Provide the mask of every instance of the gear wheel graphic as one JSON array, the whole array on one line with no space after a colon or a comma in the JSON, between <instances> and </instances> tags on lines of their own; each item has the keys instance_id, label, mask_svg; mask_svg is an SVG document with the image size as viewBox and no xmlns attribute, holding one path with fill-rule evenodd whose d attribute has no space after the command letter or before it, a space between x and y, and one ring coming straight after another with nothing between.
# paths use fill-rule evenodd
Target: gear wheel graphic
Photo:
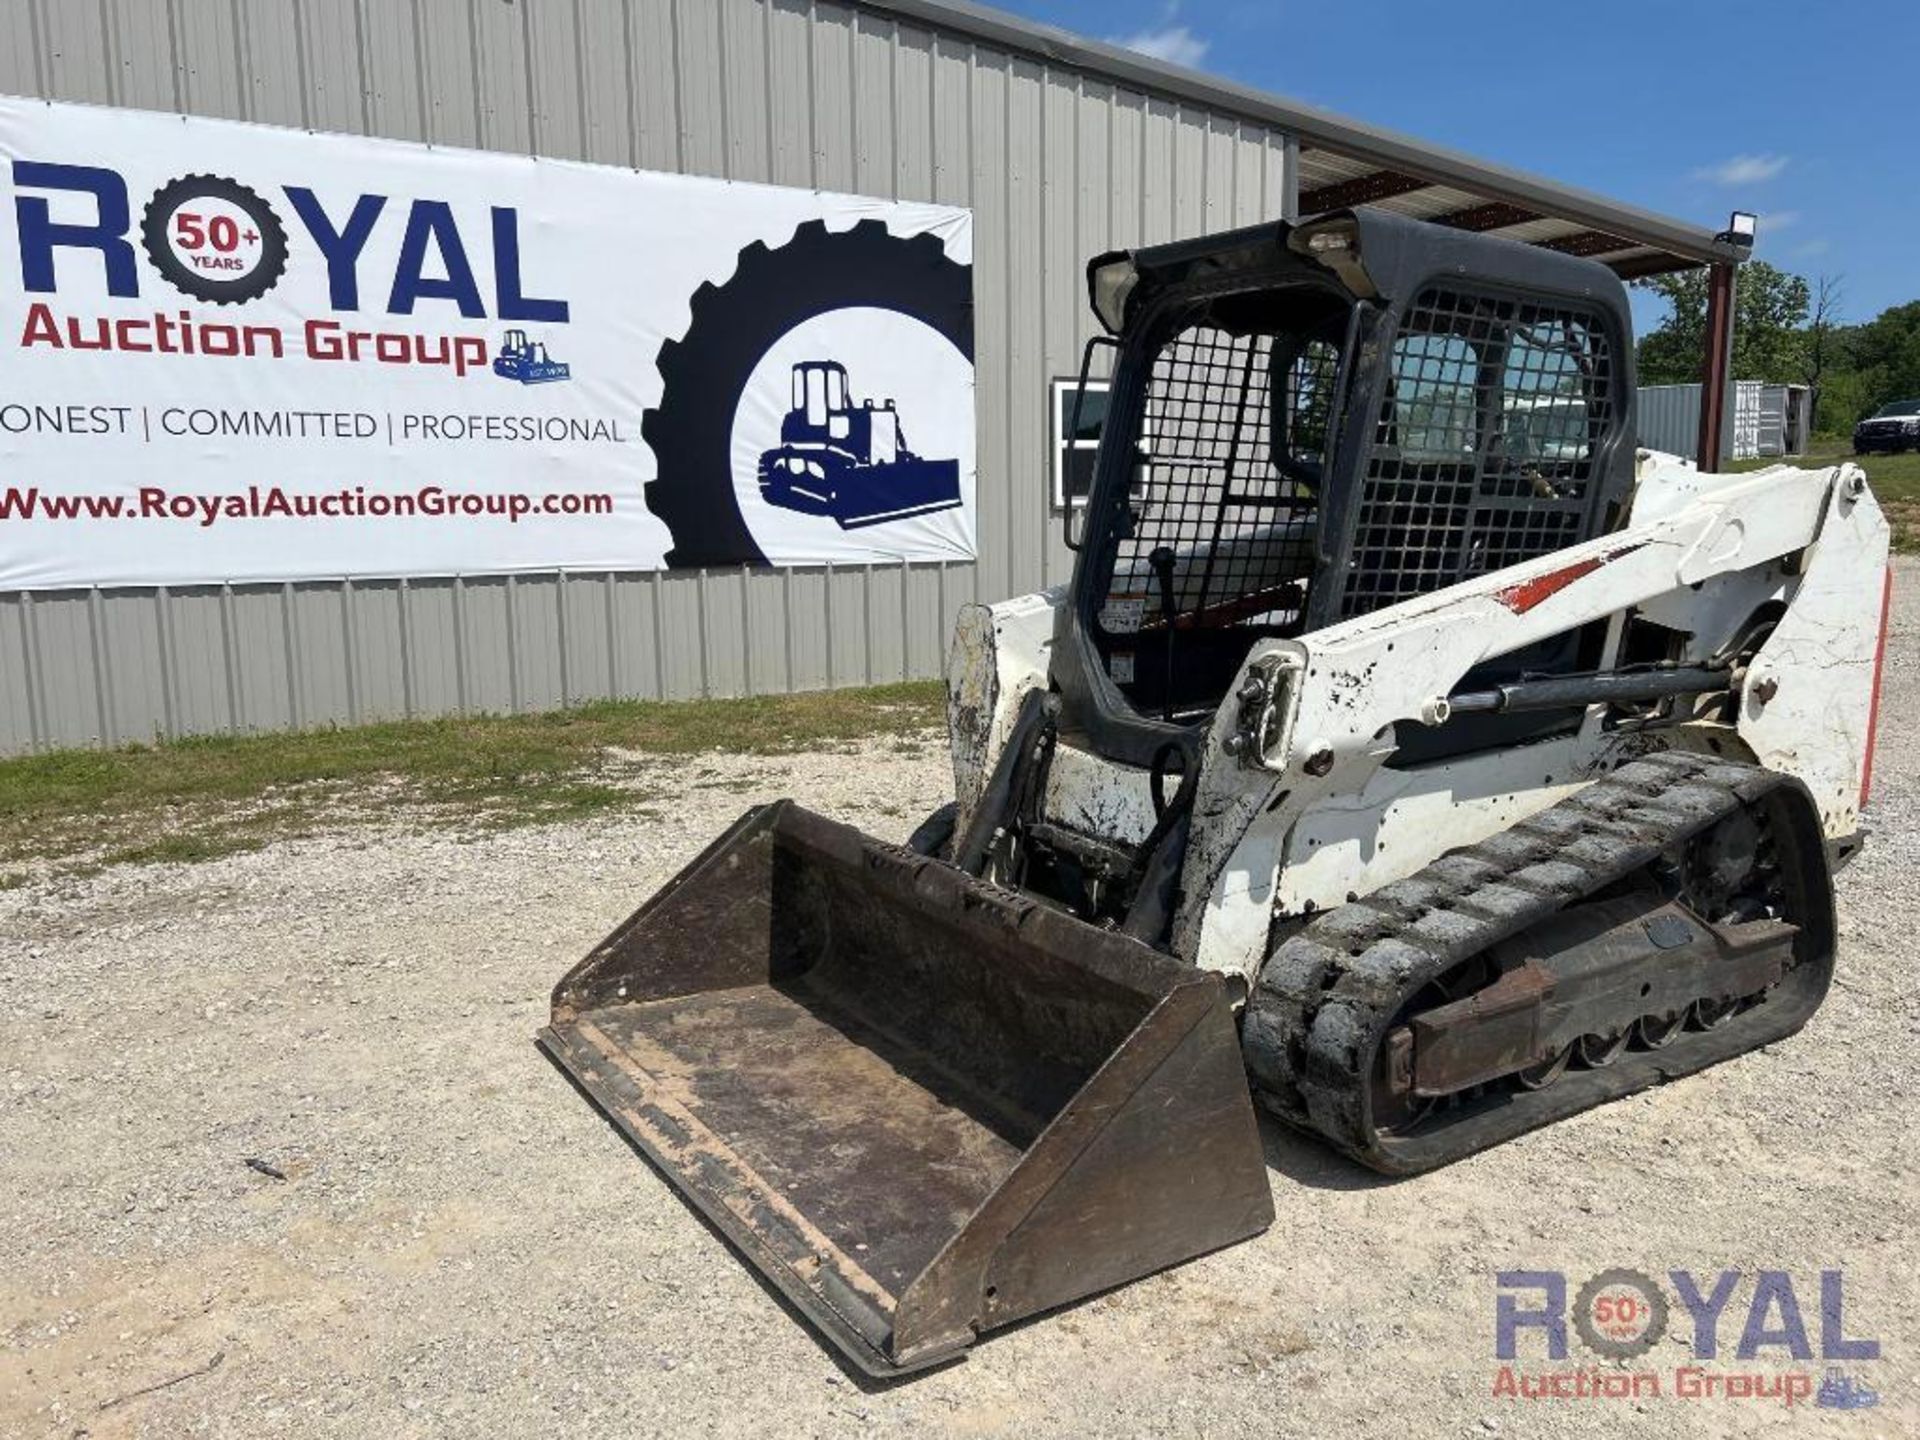
<instances>
[{"instance_id":1,"label":"gear wheel graphic","mask_svg":"<svg viewBox=\"0 0 1920 1440\"><path fill-rule=\"evenodd\" d=\"M275 287L285 270L289 246L283 223L265 199L250 188L230 178L205 173L175 178L156 191L144 210L141 226L142 245L158 273L177 289L193 298L225 305L254 300ZM225 279L199 272L184 263L173 248L170 230L176 213L187 203L211 198L237 207L247 215L258 235L259 256L245 274Z\"/></svg>"},{"instance_id":2,"label":"gear wheel graphic","mask_svg":"<svg viewBox=\"0 0 1920 1440\"><path fill-rule=\"evenodd\" d=\"M1588 1280L1577 1293L1573 1308L1574 1326L1586 1346L1596 1353L1610 1358L1625 1359L1643 1355L1655 1345L1666 1330L1669 1308L1663 1292L1652 1278L1636 1269L1617 1267L1601 1271ZM1599 1331L1594 1321L1593 1306L1603 1293L1614 1288L1626 1288L1637 1292L1647 1308L1647 1321L1637 1337L1627 1340L1610 1338Z\"/></svg>"},{"instance_id":3,"label":"gear wheel graphic","mask_svg":"<svg viewBox=\"0 0 1920 1440\"><path fill-rule=\"evenodd\" d=\"M765 556L738 509L732 472L732 431L741 394L761 357L785 334L806 320L837 309L861 307L892 310L929 326L973 361L971 271L948 258L937 234L895 237L879 219L867 219L844 231L829 231L822 220L807 221L778 249L757 240L741 250L734 275L722 284L705 283L691 296L691 319L685 337L663 343L656 361L663 386L660 402L642 416L642 435L653 451L659 476L644 487L647 508L668 526L674 542L665 559L673 567L765 563Z\"/></svg>"}]
</instances>

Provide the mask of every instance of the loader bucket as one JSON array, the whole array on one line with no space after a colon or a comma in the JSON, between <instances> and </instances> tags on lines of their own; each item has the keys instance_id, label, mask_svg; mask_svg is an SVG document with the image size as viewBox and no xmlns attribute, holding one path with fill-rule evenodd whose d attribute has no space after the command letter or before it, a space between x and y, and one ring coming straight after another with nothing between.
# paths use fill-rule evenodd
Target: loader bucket
<instances>
[{"instance_id":1,"label":"loader bucket","mask_svg":"<svg viewBox=\"0 0 1920 1440\"><path fill-rule=\"evenodd\" d=\"M1271 1197L1232 1018L1218 977L785 802L751 811L560 981L540 1042L639 1149L851 1360L878 1377L952 1358L983 1332L1251 1236L1272 1221Z\"/></svg>"}]
</instances>

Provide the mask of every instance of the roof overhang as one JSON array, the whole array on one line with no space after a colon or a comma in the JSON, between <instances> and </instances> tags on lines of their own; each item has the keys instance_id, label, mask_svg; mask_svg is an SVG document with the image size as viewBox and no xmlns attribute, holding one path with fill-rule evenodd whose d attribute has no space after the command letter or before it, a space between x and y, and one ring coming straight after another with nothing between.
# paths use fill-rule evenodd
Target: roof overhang
<instances>
[{"instance_id":1,"label":"roof overhang","mask_svg":"<svg viewBox=\"0 0 1920 1440\"><path fill-rule=\"evenodd\" d=\"M860 5L948 32L964 34L1002 48L1273 127L1290 135L1298 146L1298 204L1290 218L1364 204L1478 233L1491 233L1604 263L1625 279L1746 259L1749 249L1695 225L1315 107L961 0L856 0Z\"/></svg>"}]
</instances>

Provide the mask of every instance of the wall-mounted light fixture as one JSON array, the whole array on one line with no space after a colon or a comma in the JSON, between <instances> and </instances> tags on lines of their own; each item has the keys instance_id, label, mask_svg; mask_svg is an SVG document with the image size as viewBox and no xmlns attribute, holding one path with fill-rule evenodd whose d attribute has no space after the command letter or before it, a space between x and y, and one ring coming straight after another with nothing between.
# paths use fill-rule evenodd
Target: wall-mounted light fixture
<instances>
[{"instance_id":1,"label":"wall-mounted light fixture","mask_svg":"<svg viewBox=\"0 0 1920 1440\"><path fill-rule=\"evenodd\" d=\"M1757 216L1749 212L1736 211L1731 214L1728 227L1715 238L1719 241L1751 248L1755 241L1757 226Z\"/></svg>"}]
</instances>

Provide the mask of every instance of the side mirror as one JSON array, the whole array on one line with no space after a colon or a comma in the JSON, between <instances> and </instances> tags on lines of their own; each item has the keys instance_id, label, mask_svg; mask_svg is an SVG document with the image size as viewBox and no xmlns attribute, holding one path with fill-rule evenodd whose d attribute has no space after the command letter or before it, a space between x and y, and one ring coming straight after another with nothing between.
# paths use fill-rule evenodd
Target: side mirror
<instances>
[{"instance_id":1,"label":"side mirror","mask_svg":"<svg viewBox=\"0 0 1920 1440\"><path fill-rule=\"evenodd\" d=\"M1054 464L1061 465L1063 454L1072 454L1082 430L1083 416L1088 382L1096 349L1118 350L1118 342L1109 336L1093 336L1085 344L1075 388L1066 406L1064 435L1055 435ZM1063 541L1070 550L1078 552L1086 531L1086 506L1091 500L1091 494L1076 501L1068 473L1061 474L1060 495ZM1099 445L1103 451L1106 439L1103 420ZM1097 475L1098 462L1096 457L1095 470Z\"/></svg>"},{"instance_id":2,"label":"side mirror","mask_svg":"<svg viewBox=\"0 0 1920 1440\"><path fill-rule=\"evenodd\" d=\"M1076 552L1080 549L1087 530L1087 508L1085 503L1077 503L1069 496L1063 515L1063 538L1068 548Z\"/></svg>"}]
</instances>

